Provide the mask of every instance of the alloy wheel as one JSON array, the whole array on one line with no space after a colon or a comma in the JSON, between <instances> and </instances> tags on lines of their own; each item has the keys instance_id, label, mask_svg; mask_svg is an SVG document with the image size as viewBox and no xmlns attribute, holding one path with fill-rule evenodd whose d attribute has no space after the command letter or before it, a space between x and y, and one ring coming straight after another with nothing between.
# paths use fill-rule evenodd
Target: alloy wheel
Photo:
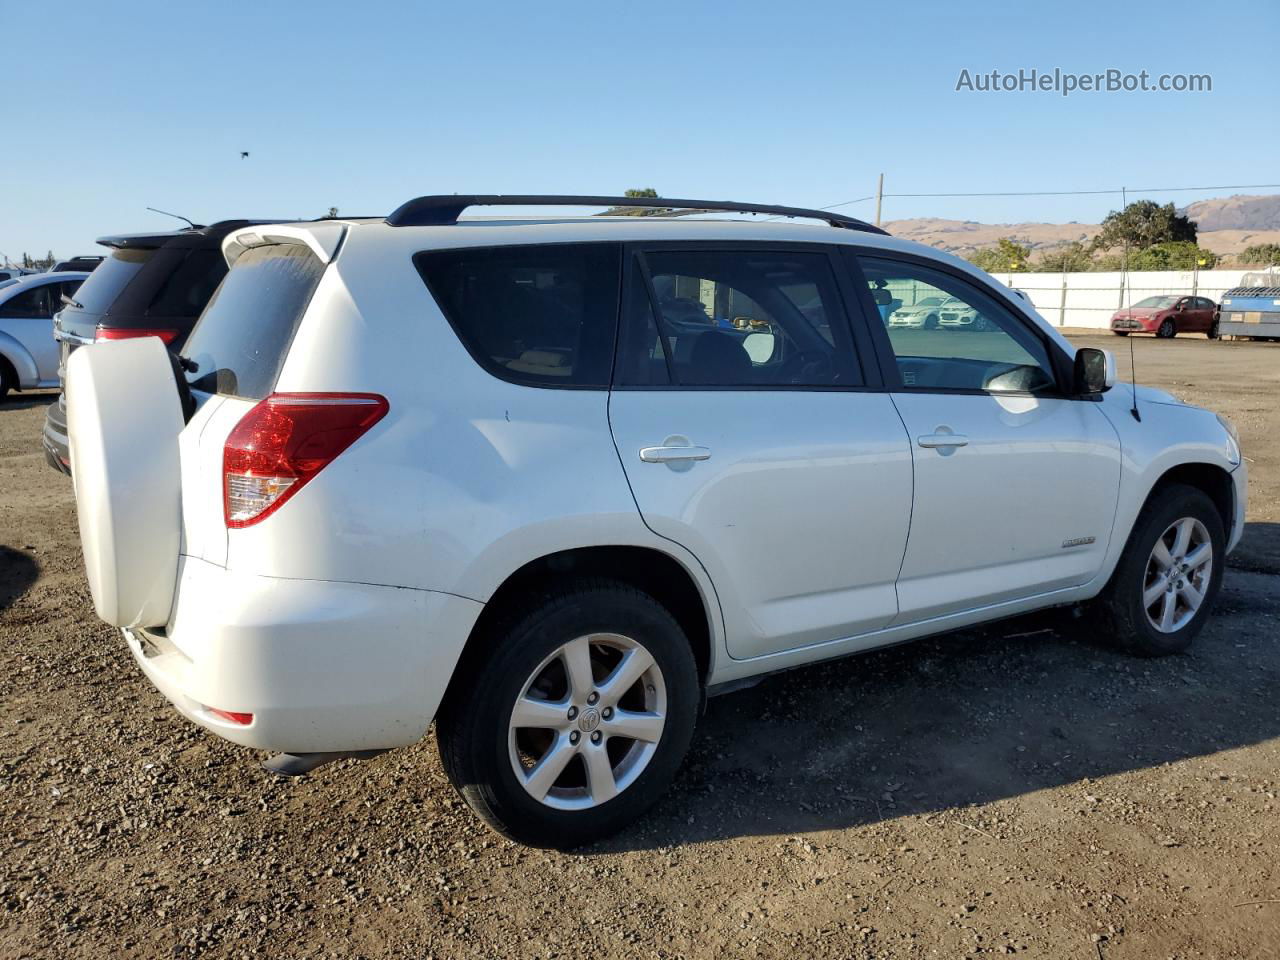
<instances>
[{"instance_id":1,"label":"alloy wheel","mask_svg":"<svg viewBox=\"0 0 1280 960\"><path fill-rule=\"evenodd\" d=\"M1162 633L1173 633L1185 627L1195 616L1202 605L1210 583L1213 570L1213 548L1208 530L1201 521L1193 517L1185 517L1171 523L1156 541L1147 563L1143 584L1142 604L1149 622L1154 629Z\"/></svg>"},{"instance_id":2,"label":"alloy wheel","mask_svg":"<svg viewBox=\"0 0 1280 960\"><path fill-rule=\"evenodd\" d=\"M609 801L635 782L654 757L666 723L668 690L655 658L637 641L621 634L594 633L572 639L548 655L531 673L510 713L508 738L510 759L517 780L533 798L550 807L566 810L587 810Z\"/></svg>"}]
</instances>

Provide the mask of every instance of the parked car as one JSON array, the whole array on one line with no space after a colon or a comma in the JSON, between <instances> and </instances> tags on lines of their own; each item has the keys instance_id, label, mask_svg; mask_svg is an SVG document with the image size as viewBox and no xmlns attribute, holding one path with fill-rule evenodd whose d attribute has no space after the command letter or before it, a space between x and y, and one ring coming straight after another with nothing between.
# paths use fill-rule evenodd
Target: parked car
<instances>
[{"instance_id":1,"label":"parked car","mask_svg":"<svg viewBox=\"0 0 1280 960\"><path fill-rule=\"evenodd\" d=\"M5 282L11 280L17 279L35 272L24 268L13 266L0 267L0 282Z\"/></svg>"},{"instance_id":2,"label":"parked car","mask_svg":"<svg viewBox=\"0 0 1280 960\"><path fill-rule=\"evenodd\" d=\"M1187 296L1170 295L1147 297L1131 307L1116 311L1111 318L1111 330L1118 335L1125 336L1133 332L1150 332L1161 338L1171 338L1180 333L1205 333L1211 338L1218 337L1218 330L1215 303L1208 298Z\"/></svg>"},{"instance_id":3,"label":"parked car","mask_svg":"<svg viewBox=\"0 0 1280 960\"><path fill-rule=\"evenodd\" d=\"M55 263L48 272L58 272L72 270L91 272L105 260L104 256L94 255L90 256L78 256Z\"/></svg>"},{"instance_id":4,"label":"parked car","mask_svg":"<svg viewBox=\"0 0 1280 960\"><path fill-rule=\"evenodd\" d=\"M159 337L174 352L181 348L194 323L228 269L219 244L228 233L257 221L241 219L220 222L206 227L158 233L106 236L97 241L112 251L99 268L92 273L75 298L59 316L54 335L61 343L61 363L57 371L57 385L61 385L66 358L82 344L147 336ZM47 462L62 473L69 473L69 448L66 432L67 416L65 394L47 412L42 439Z\"/></svg>"},{"instance_id":5,"label":"parked car","mask_svg":"<svg viewBox=\"0 0 1280 960\"><path fill-rule=\"evenodd\" d=\"M908 306L900 306L889 315L888 324L893 327L924 329L936 329L939 322L939 310L945 298L941 296L927 296Z\"/></svg>"},{"instance_id":6,"label":"parked car","mask_svg":"<svg viewBox=\"0 0 1280 960\"><path fill-rule=\"evenodd\" d=\"M239 745L278 752L268 765L283 774L415 743L434 718L445 771L467 802L495 829L524 842L569 847L622 828L666 790L689 744L704 698L763 674L1054 606L1085 605L1098 636L1143 657L1184 651L1204 624L1245 523L1246 469L1230 422L1151 388L1115 389L1110 353L1071 345L1016 297L965 261L831 212L700 201L628 199L624 203L822 218L829 224L646 217L458 219L472 205L623 204L614 198L418 197L384 219L234 229L222 243L231 268L175 364L155 337L108 343L69 356L67 385L78 514L89 583L98 616L120 629L140 669L187 719ZM890 331L876 309L887 291L917 285L965 302L992 324L984 335L932 337L927 355L912 353L913 331ZM769 326L748 336L710 322L724 303ZM703 304L672 323L655 300L663 288Z\"/></svg>"},{"instance_id":7,"label":"parked car","mask_svg":"<svg viewBox=\"0 0 1280 960\"><path fill-rule=\"evenodd\" d=\"M87 275L84 271L36 274L0 282L0 400L11 391L57 386L58 346L53 337L53 316L61 307L61 297L74 294Z\"/></svg>"}]
</instances>

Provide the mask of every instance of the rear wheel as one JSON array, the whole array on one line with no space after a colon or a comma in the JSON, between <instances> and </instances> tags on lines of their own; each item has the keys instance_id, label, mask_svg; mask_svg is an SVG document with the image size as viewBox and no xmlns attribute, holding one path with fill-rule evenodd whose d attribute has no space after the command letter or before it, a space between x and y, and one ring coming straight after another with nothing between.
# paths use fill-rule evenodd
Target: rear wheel
<instances>
[{"instance_id":1,"label":"rear wheel","mask_svg":"<svg viewBox=\"0 0 1280 960\"><path fill-rule=\"evenodd\" d=\"M437 725L440 752L447 775L469 805L493 828L516 841L569 849L612 833L634 820L666 790L687 750L700 702L698 674L688 641L671 614L653 598L622 583L584 580L552 597L534 603L486 637L483 657L474 657L454 683Z\"/></svg>"},{"instance_id":2,"label":"rear wheel","mask_svg":"<svg viewBox=\"0 0 1280 960\"><path fill-rule=\"evenodd\" d=\"M1220 339L1220 326L1219 322L1216 318L1212 323L1208 331L1208 338L1212 340Z\"/></svg>"},{"instance_id":3,"label":"rear wheel","mask_svg":"<svg viewBox=\"0 0 1280 960\"><path fill-rule=\"evenodd\" d=\"M1172 318L1166 318L1160 325L1157 331L1156 336L1160 338L1172 338L1176 336L1176 326Z\"/></svg>"},{"instance_id":4,"label":"rear wheel","mask_svg":"<svg viewBox=\"0 0 1280 960\"><path fill-rule=\"evenodd\" d=\"M1142 511L1109 584L1095 603L1096 620L1112 644L1139 656L1160 656L1185 651L1201 630L1220 586L1225 557L1225 536L1222 520L1209 496L1197 488L1176 483L1157 492Z\"/></svg>"}]
</instances>

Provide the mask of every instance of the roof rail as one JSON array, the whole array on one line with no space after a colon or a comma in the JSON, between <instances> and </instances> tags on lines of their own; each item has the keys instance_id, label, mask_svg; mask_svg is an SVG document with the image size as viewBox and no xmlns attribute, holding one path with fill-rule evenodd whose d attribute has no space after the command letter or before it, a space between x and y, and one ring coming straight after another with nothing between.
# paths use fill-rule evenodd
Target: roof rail
<instances>
[{"instance_id":1,"label":"roof rail","mask_svg":"<svg viewBox=\"0 0 1280 960\"><path fill-rule=\"evenodd\" d=\"M886 231L856 218L821 210L773 205L737 202L664 198L557 195L455 195L422 196L404 203L385 219L391 226L423 226L456 224L460 214L471 206L596 206L626 208L651 208L694 211L724 211L821 220L834 227L887 235Z\"/></svg>"}]
</instances>

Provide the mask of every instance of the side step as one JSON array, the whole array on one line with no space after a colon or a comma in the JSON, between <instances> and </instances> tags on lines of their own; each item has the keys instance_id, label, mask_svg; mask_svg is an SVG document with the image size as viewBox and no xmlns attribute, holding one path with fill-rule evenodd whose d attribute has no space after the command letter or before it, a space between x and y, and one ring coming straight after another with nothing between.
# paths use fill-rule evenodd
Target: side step
<instances>
[{"instance_id":1,"label":"side step","mask_svg":"<svg viewBox=\"0 0 1280 960\"><path fill-rule=\"evenodd\" d=\"M353 751L325 752L299 754L278 753L262 763L263 767L269 772L280 776L291 777L303 776L326 764L345 759L353 759L366 760L388 752L388 748Z\"/></svg>"}]
</instances>

